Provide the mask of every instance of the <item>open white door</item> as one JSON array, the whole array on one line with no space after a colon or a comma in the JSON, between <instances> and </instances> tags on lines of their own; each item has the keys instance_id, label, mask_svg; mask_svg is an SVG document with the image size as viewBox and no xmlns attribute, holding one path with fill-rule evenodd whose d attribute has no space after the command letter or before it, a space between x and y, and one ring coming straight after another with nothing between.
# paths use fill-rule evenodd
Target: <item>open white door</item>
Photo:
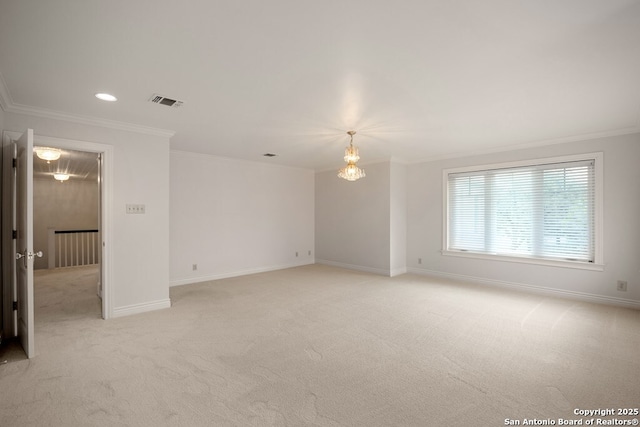
<instances>
[{"instance_id":1,"label":"open white door","mask_svg":"<svg viewBox=\"0 0 640 427\"><path fill-rule=\"evenodd\" d=\"M16 247L16 274L17 308L17 324L18 336L28 358L35 356L34 343L34 266L33 257L39 255L34 253L33 246L33 129L28 129L16 143L17 160L16 165L16 194L15 224L17 232Z\"/></svg>"}]
</instances>

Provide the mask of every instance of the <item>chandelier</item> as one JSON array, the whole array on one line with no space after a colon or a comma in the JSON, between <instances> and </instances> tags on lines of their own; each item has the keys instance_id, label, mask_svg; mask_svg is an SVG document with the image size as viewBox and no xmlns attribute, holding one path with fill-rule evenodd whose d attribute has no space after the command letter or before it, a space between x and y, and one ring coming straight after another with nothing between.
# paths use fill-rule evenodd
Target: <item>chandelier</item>
<instances>
[{"instance_id":1,"label":"chandelier","mask_svg":"<svg viewBox=\"0 0 640 427\"><path fill-rule=\"evenodd\" d=\"M359 168L356 164L359 159L359 153L358 148L353 146L353 135L356 134L356 131L348 131L347 133L350 137L350 142L349 146L345 149L345 153L344 160L348 164L338 171L338 177L342 178L349 181L355 181L366 176L364 170Z\"/></svg>"}]
</instances>

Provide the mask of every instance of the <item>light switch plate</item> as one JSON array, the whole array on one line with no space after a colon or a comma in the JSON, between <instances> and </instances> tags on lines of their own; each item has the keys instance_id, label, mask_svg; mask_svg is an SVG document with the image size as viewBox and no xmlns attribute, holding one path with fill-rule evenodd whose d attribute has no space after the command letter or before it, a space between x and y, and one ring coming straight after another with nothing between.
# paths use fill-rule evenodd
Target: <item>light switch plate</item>
<instances>
[{"instance_id":1,"label":"light switch plate","mask_svg":"<svg viewBox=\"0 0 640 427\"><path fill-rule=\"evenodd\" d=\"M145 214L145 205L143 204L127 204L126 207L126 213L129 214Z\"/></svg>"}]
</instances>

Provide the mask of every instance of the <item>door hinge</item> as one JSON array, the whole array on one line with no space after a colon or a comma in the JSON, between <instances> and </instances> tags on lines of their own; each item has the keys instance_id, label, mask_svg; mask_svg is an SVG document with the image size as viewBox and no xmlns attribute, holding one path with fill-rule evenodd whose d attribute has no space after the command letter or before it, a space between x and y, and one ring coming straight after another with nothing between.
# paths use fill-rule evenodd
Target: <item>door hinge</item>
<instances>
[{"instance_id":1,"label":"door hinge","mask_svg":"<svg viewBox=\"0 0 640 427\"><path fill-rule=\"evenodd\" d=\"M13 168L16 168L17 166L17 158L13 158L12 160L12 164Z\"/></svg>"},{"instance_id":2,"label":"door hinge","mask_svg":"<svg viewBox=\"0 0 640 427\"><path fill-rule=\"evenodd\" d=\"M13 301L12 307L13 309L13 311L17 311L18 309L18 303L17 301Z\"/></svg>"},{"instance_id":3,"label":"door hinge","mask_svg":"<svg viewBox=\"0 0 640 427\"><path fill-rule=\"evenodd\" d=\"M17 239L17 235L18 236L17 230L12 230L12 239Z\"/></svg>"}]
</instances>

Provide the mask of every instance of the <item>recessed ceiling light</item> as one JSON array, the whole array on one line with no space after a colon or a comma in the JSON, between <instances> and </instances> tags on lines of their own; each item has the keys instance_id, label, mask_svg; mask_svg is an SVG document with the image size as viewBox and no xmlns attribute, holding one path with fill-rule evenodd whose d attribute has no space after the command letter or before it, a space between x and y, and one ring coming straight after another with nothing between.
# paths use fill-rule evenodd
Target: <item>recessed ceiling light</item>
<instances>
[{"instance_id":1,"label":"recessed ceiling light","mask_svg":"<svg viewBox=\"0 0 640 427\"><path fill-rule=\"evenodd\" d=\"M108 101L110 102L117 101L117 98L114 96L110 94L106 93L97 93L96 92L95 97L101 100Z\"/></svg>"}]
</instances>

